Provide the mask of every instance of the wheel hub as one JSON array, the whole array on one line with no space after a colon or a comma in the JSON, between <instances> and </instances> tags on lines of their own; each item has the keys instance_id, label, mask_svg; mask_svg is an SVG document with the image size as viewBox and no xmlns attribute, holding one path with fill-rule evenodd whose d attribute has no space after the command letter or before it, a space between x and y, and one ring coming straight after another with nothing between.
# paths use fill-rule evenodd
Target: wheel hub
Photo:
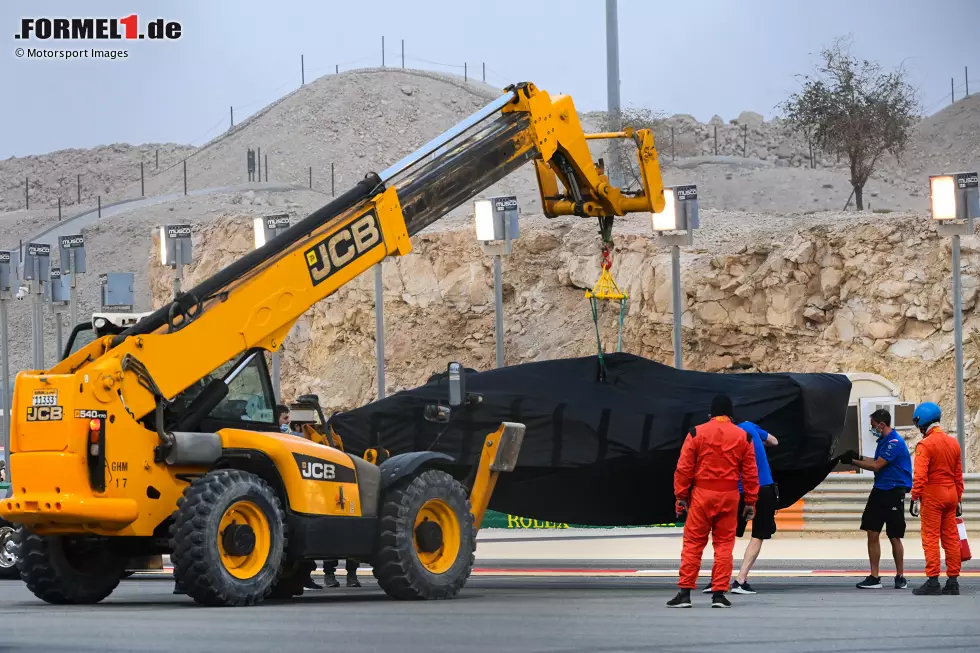
<instances>
[{"instance_id":1,"label":"wheel hub","mask_svg":"<svg viewBox=\"0 0 980 653\"><path fill-rule=\"evenodd\" d=\"M425 520L416 527L415 532L416 543L418 551L422 553L433 553L439 550L443 545L443 531L440 525L433 521Z\"/></svg>"},{"instance_id":2,"label":"wheel hub","mask_svg":"<svg viewBox=\"0 0 980 653\"><path fill-rule=\"evenodd\" d=\"M247 524L231 524L224 531L222 535L222 543L226 553L232 556L248 556L254 551L256 544L256 536L252 527Z\"/></svg>"},{"instance_id":3,"label":"wheel hub","mask_svg":"<svg viewBox=\"0 0 980 653\"><path fill-rule=\"evenodd\" d=\"M14 540L14 529L8 526L0 527L0 568L7 569L14 567L16 564L16 544Z\"/></svg>"}]
</instances>

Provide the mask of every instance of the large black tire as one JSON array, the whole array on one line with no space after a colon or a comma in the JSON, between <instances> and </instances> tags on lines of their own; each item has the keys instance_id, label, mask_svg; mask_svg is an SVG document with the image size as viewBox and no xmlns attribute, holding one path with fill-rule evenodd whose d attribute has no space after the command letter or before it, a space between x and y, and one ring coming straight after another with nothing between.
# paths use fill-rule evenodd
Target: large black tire
<instances>
[{"instance_id":1,"label":"large black tire","mask_svg":"<svg viewBox=\"0 0 980 653\"><path fill-rule=\"evenodd\" d=\"M17 529L16 537L18 542L18 564L21 578L33 594L45 602L62 605L73 604L95 604L109 596L118 585L125 568L126 558L113 551L110 542L85 536L42 536L32 533L22 526Z\"/></svg>"},{"instance_id":2,"label":"large black tire","mask_svg":"<svg viewBox=\"0 0 980 653\"><path fill-rule=\"evenodd\" d=\"M450 475L438 470L424 470L419 474L396 485L387 491L381 508L380 527L380 546L373 562L373 573L381 588L391 597L400 600L450 599L462 589L470 575L475 557L475 533L473 516L466 489ZM438 528L425 532L417 527L416 522L421 510L434 503L440 505L455 525L448 529ZM430 558L444 556L435 563ZM423 554L429 559L429 563L422 561ZM440 541L442 546L433 551ZM419 547L430 550L420 552Z\"/></svg>"},{"instance_id":3,"label":"large black tire","mask_svg":"<svg viewBox=\"0 0 980 653\"><path fill-rule=\"evenodd\" d=\"M176 518L171 532L176 581L197 603L212 606L242 606L259 604L270 593L279 576L287 540L284 512L274 491L257 475L237 470L221 468L196 479L187 487L178 503ZM223 555L225 531L221 528L222 519L232 519L236 525L248 523L246 515L259 515L252 531L255 542L252 551L241 556L243 568L233 568L228 556ZM233 516L238 514L244 521Z\"/></svg>"},{"instance_id":4,"label":"large black tire","mask_svg":"<svg viewBox=\"0 0 980 653\"><path fill-rule=\"evenodd\" d=\"M17 555L16 553L17 543L15 535L16 531L16 527L12 524L0 518L0 579L19 579L19 571L17 567Z\"/></svg>"},{"instance_id":5,"label":"large black tire","mask_svg":"<svg viewBox=\"0 0 980 653\"><path fill-rule=\"evenodd\" d=\"M267 598L272 599L289 599L303 594L306 582L310 577L317 564L314 560L287 560L283 564L278 578Z\"/></svg>"}]
</instances>

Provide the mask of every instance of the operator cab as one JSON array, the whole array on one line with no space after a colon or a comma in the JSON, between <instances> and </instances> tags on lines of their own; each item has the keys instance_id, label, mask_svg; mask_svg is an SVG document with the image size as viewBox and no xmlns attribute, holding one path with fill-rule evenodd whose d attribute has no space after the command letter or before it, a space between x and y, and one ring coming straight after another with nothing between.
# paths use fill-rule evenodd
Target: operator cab
<instances>
[{"instance_id":1,"label":"operator cab","mask_svg":"<svg viewBox=\"0 0 980 653\"><path fill-rule=\"evenodd\" d=\"M226 428L275 432L279 430L275 414L276 401L263 349L255 348L227 362L180 393L165 411L167 428L182 431L216 432Z\"/></svg>"},{"instance_id":2,"label":"operator cab","mask_svg":"<svg viewBox=\"0 0 980 653\"><path fill-rule=\"evenodd\" d=\"M136 324L139 320L152 313L147 312L139 313L113 313L101 312L93 314L91 321L77 324L73 329L69 337L62 359L63 360L90 343L99 338L108 335L116 335Z\"/></svg>"}]
</instances>

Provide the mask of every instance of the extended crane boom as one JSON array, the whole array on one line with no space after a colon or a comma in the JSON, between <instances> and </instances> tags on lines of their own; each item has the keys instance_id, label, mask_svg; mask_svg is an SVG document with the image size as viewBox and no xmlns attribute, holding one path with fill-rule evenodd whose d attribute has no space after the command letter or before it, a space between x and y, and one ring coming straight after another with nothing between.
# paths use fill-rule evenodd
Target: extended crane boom
<instances>
[{"instance_id":1,"label":"extended crane boom","mask_svg":"<svg viewBox=\"0 0 980 653\"><path fill-rule=\"evenodd\" d=\"M437 467L443 454L420 452L396 456L376 466L340 451L278 432L262 350L275 351L303 312L385 258L411 252L410 237L529 161L534 161L544 214L598 218L606 235L615 216L662 211L666 201L652 132L641 129L590 136L634 140L643 189L629 194L611 185L600 164L595 165L571 97L549 95L528 82L511 87L484 108L380 173L371 173L347 192L119 334L102 336L74 352L50 370L20 372L15 383L10 445L14 495L0 502L0 516L33 529L21 531L21 574L38 597L54 602L92 602L108 596L119 576L111 561L130 556L172 551L178 577L196 601L216 605L248 604L296 584L303 561L341 557L373 559L379 583L396 598L446 598L460 590L472 564L472 535L487 505L497 474L514 468L524 425L506 423L487 437L485 454L470 480L456 479ZM81 533L103 536L72 555L76 558L114 546L97 575L74 574L66 552Z\"/></svg>"}]
</instances>

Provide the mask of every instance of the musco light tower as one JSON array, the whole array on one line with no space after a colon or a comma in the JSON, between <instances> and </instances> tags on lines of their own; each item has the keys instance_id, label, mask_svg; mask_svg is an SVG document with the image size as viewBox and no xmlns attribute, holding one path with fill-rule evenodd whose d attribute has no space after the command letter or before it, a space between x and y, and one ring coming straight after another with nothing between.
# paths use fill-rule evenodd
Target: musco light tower
<instances>
[{"instance_id":1,"label":"musco light tower","mask_svg":"<svg viewBox=\"0 0 980 653\"><path fill-rule=\"evenodd\" d=\"M177 581L195 601L206 605L237 606L301 592L310 560L344 558L370 561L381 588L394 599L452 598L463 588L474 562L475 537L498 475L515 467L525 427L507 422L485 437L477 463L462 463L443 453L422 451L393 456L376 466L377 450L352 454L278 432L273 410L275 402L262 352L275 350L305 311L387 257L409 253L412 236L529 161L534 161L544 214L601 218L609 228L615 216L663 211L665 200L653 135L648 129L591 136L628 139L635 143L643 190L627 194L613 185L593 161L571 97L549 95L527 82L507 89L498 99L386 170L368 175L352 189L117 335L98 338L46 371L18 375L11 443L15 495L0 502L0 515L20 525L21 576L37 597L57 604L98 602L114 591L129 556L171 553ZM54 390L65 419L59 422L28 422L23 417L33 396Z\"/></svg>"}]
</instances>

